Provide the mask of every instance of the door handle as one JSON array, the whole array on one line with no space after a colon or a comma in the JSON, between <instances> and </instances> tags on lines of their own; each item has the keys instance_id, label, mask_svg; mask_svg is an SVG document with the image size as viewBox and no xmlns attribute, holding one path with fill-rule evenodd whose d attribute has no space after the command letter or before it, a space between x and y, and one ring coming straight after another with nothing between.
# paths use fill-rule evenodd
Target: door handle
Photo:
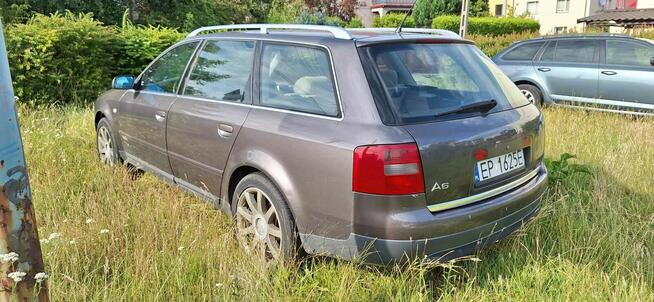
<instances>
[{"instance_id":1,"label":"door handle","mask_svg":"<svg viewBox=\"0 0 654 302\"><path fill-rule=\"evenodd\" d=\"M233 127L229 125L225 124L219 124L218 129L218 133L221 137L226 138L230 136L233 132Z\"/></svg>"},{"instance_id":2,"label":"door handle","mask_svg":"<svg viewBox=\"0 0 654 302\"><path fill-rule=\"evenodd\" d=\"M165 111L156 111L155 114L155 119L159 122L164 122L166 119L166 115L167 115Z\"/></svg>"},{"instance_id":3,"label":"door handle","mask_svg":"<svg viewBox=\"0 0 654 302\"><path fill-rule=\"evenodd\" d=\"M618 73L614 71L602 71L601 73L605 75L609 75L610 76L615 75Z\"/></svg>"},{"instance_id":4,"label":"door handle","mask_svg":"<svg viewBox=\"0 0 654 302\"><path fill-rule=\"evenodd\" d=\"M539 68L536 70L543 72L548 72L552 70L549 68Z\"/></svg>"}]
</instances>

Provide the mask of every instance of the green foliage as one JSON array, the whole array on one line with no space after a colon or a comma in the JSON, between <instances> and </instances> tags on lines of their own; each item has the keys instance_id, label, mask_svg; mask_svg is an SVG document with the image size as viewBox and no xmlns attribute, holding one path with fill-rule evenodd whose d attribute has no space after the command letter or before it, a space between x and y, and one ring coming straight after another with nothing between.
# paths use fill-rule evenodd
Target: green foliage
<instances>
[{"instance_id":1,"label":"green foliage","mask_svg":"<svg viewBox=\"0 0 654 302\"><path fill-rule=\"evenodd\" d=\"M24 21L28 20L30 15L37 13L48 15L59 12L64 13L69 10L75 13L92 13L94 18L106 24L115 24L119 22L122 14L129 6L129 0L91 0L93 1L69 0L46 1L40 0L0 0L0 7L23 6L23 11ZM5 16L4 11L2 16Z\"/></svg>"},{"instance_id":2,"label":"green foliage","mask_svg":"<svg viewBox=\"0 0 654 302\"><path fill-rule=\"evenodd\" d=\"M294 23L296 19L302 11L304 6L304 1L302 0L284 1L286 0L273 0L271 7L266 19L266 22L271 23L276 23L285 24Z\"/></svg>"},{"instance_id":3,"label":"green foliage","mask_svg":"<svg viewBox=\"0 0 654 302\"><path fill-rule=\"evenodd\" d=\"M513 43L519 41L527 40L538 36L538 33L534 32L525 32L521 33L516 33L498 36L478 35L472 34L467 36L466 38L475 42L480 49L487 55L491 57L495 55L500 51L511 45Z\"/></svg>"},{"instance_id":4,"label":"green foliage","mask_svg":"<svg viewBox=\"0 0 654 302\"><path fill-rule=\"evenodd\" d=\"M50 16L35 15L25 24L15 23L6 28L7 47L16 95L21 99L36 104L45 104L82 103L94 100L100 92L109 88L112 77L119 74L139 74L145 66L163 50L184 36L173 29L149 26L135 26L127 22L120 28L104 26L88 14L76 15L69 12L65 14L54 14Z\"/></svg>"},{"instance_id":5,"label":"green foliage","mask_svg":"<svg viewBox=\"0 0 654 302\"><path fill-rule=\"evenodd\" d=\"M184 34L170 28L139 25L134 25L130 22L125 20L120 30L119 41L120 42L117 46L117 56L114 64L118 65L118 72L124 74L138 75L144 68L148 64L165 49L183 38Z\"/></svg>"},{"instance_id":6,"label":"green foliage","mask_svg":"<svg viewBox=\"0 0 654 302\"><path fill-rule=\"evenodd\" d=\"M529 32L538 32L540 25L537 21L528 18L508 17L501 18L495 17L471 17L468 22L468 33L495 36L514 33ZM440 16L433 19L432 24L432 28L447 29L455 32L459 32L460 18L457 16Z\"/></svg>"},{"instance_id":7,"label":"green foliage","mask_svg":"<svg viewBox=\"0 0 654 302\"><path fill-rule=\"evenodd\" d=\"M399 26L402 21L405 17L405 14L395 13L389 13L384 16L373 19L373 27L390 28L395 28ZM408 16L404 24L404 27L415 27L416 24L413 16Z\"/></svg>"},{"instance_id":8,"label":"green foliage","mask_svg":"<svg viewBox=\"0 0 654 302\"><path fill-rule=\"evenodd\" d=\"M429 27L433 19L439 16L446 15L459 15L461 11L462 0L417 0L414 8L413 15L416 20L416 24L425 27ZM488 0L470 0L469 14L472 16L483 16L488 14Z\"/></svg>"},{"instance_id":9,"label":"green foliage","mask_svg":"<svg viewBox=\"0 0 654 302\"><path fill-rule=\"evenodd\" d=\"M325 25L332 26L336 26L345 27L346 22L337 17L327 15L321 11L317 11L313 12L305 8L299 14L294 21L294 23L299 24Z\"/></svg>"},{"instance_id":10,"label":"green foliage","mask_svg":"<svg viewBox=\"0 0 654 302\"><path fill-rule=\"evenodd\" d=\"M364 26L362 21L360 17L356 16L357 17L354 17L347 23L345 27L348 28L363 28Z\"/></svg>"},{"instance_id":11,"label":"green foliage","mask_svg":"<svg viewBox=\"0 0 654 302\"><path fill-rule=\"evenodd\" d=\"M564 181L569 178L575 174L580 173L591 175L594 175L589 165L582 164L570 163L569 161L576 158L576 156L572 154L568 153L564 153L560 155L560 159L558 160L545 159L545 163L549 173L549 180L555 183L559 183Z\"/></svg>"},{"instance_id":12,"label":"green foliage","mask_svg":"<svg viewBox=\"0 0 654 302\"><path fill-rule=\"evenodd\" d=\"M18 22L24 22L29 19L30 11L30 5L26 3L18 3L8 4L3 2L5 1L0 0L0 16L2 19L2 23L6 24Z\"/></svg>"},{"instance_id":13,"label":"green foliage","mask_svg":"<svg viewBox=\"0 0 654 302\"><path fill-rule=\"evenodd\" d=\"M6 28L7 46L15 90L18 97L37 103L57 103L80 102L95 98L98 92L107 87L111 79L110 74L114 73L114 65L113 50L118 41L116 28L105 27L89 15L75 15L69 12L65 14L55 14L51 16L36 15L25 24L13 24Z\"/></svg>"},{"instance_id":14,"label":"green foliage","mask_svg":"<svg viewBox=\"0 0 654 302\"><path fill-rule=\"evenodd\" d=\"M271 0L259 0L255 1L249 0L60 0L54 1L32 0L0 0L0 8L5 19L16 14L9 8L16 5L24 5L23 9L28 15L38 13L47 15L57 12L63 13L68 10L77 13L92 13L95 18L106 24L119 25L124 11L129 9L130 13L129 18L133 23L173 27L188 31L206 25L254 22L260 22L264 20L270 8Z\"/></svg>"}]
</instances>

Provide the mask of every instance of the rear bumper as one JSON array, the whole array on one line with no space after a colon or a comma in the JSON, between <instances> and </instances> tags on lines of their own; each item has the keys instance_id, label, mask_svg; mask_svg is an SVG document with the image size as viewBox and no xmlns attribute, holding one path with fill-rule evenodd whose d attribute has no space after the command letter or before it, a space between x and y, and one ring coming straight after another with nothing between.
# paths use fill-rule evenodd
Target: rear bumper
<instances>
[{"instance_id":1,"label":"rear bumper","mask_svg":"<svg viewBox=\"0 0 654 302\"><path fill-rule=\"evenodd\" d=\"M385 263L409 258L422 257L443 261L474 253L481 248L505 237L521 226L537 213L547 184L547 171L543 165L538 174L523 185L512 190L474 204L441 212L432 213L425 206L424 195L416 195L400 197L386 197L394 200L380 200L379 196L357 194L355 201L355 211L353 225L354 231L344 240L328 238L307 234L301 234L303 245L308 252L314 254L324 254L346 259L363 257L366 262L377 263Z\"/></svg>"}]
</instances>

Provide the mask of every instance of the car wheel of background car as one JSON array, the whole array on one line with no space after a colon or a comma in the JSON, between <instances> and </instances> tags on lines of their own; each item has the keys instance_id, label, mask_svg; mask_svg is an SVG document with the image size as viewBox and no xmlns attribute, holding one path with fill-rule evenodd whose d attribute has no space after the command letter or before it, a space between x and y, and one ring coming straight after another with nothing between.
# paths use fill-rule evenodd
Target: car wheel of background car
<instances>
[{"instance_id":1,"label":"car wheel of background car","mask_svg":"<svg viewBox=\"0 0 654 302\"><path fill-rule=\"evenodd\" d=\"M115 145L114 137L110 126L106 118L103 118L98 122L96 130L97 136L96 138L98 155L101 162L108 165L113 166L119 163L119 158L118 151Z\"/></svg>"},{"instance_id":2,"label":"car wheel of background car","mask_svg":"<svg viewBox=\"0 0 654 302\"><path fill-rule=\"evenodd\" d=\"M535 104L538 108L542 108L542 101L543 103L542 95L539 89L536 87L532 85L528 84L521 84L517 86L523 94L531 103Z\"/></svg>"},{"instance_id":3,"label":"car wheel of background car","mask_svg":"<svg viewBox=\"0 0 654 302\"><path fill-rule=\"evenodd\" d=\"M248 254L258 257L265 262L288 261L295 257L297 244L294 221L282 195L272 182L261 173L253 173L243 178L237 186L233 197L232 208L236 218L236 234L237 238Z\"/></svg>"}]
</instances>

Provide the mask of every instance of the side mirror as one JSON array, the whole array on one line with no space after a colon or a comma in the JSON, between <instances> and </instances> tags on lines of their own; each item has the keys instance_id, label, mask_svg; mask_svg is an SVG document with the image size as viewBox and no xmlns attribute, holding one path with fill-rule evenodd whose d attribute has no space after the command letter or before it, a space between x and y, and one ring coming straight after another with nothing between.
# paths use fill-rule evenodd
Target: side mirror
<instances>
[{"instance_id":1,"label":"side mirror","mask_svg":"<svg viewBox=\"0 0 654 302\"><path fill-rule=\"evenodd\" d=\"M128 89L132 89L134 85L134 77L129 75L120 75L122 76L117 76L113 79L112 84L112 88L115 89L119 89L123 90Z\"/></svg>"},{"instance_id":2,"label":"side mirror","mask_svg":"<svg viewBox=\"0 0 654 302\"><path fill-rule=\"evenodd\" d=\"M654 65L654 57L651 57L650 59L650 63L653 67Z\"/></svg>"}]
</instances>

